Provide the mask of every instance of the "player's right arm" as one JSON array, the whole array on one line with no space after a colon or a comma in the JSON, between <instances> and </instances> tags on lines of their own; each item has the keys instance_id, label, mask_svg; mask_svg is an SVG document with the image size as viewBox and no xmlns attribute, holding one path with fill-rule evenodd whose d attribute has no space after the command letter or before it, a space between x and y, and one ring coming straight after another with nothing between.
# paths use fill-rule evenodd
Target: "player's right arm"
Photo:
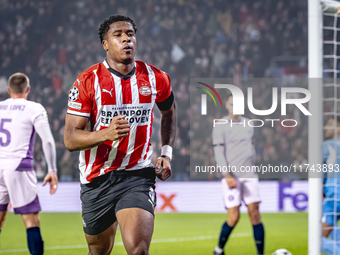
<instances>
[{"instance_id":1,"label":"player's right arm","mask_svg":"<svg viewBox=\"0 0 340 255\"><path fill-rule=\"evenodd\" d=\"M127 120L123 119L127 116L123 115L119 115L113 118L111 123L108 128L97 131L86 131L85 129L87 125L89 120L87 117L83 117L69 114L66 114L65 127L64 141L66 148L70 151L77 151L89 149L97 146L107 141L115 141L127 136L130 130L130 127Z\"/></svg>"},{"instance_id":2,"label":"player's right arm","mask_svg":"<svg viewBox=\"0 0 340 255\"><path fill-rule=\"evenodd\" d=\"M216 161L218 165L223 166L228 166L227 159L226 161L225 154L225 146L220 144L216 144L218 145L214 145L214 152ZM237 188L237 182L235 178L229 173L227 172L228 173L224 174L224 178L226 178L226 181L230 189L231 188Z\"/></svg>"},{"instance_id":3,"label":"player's right arm","mask_svg":"<svg viewBox=\"0 0 340 255\"><path fill-rule=\"evenodd\" d=\"M93 105L95 101L94 96L95 92L93 86L95 79L94 72L86 71L79 75L69 92L68 108L65 123L64 141L66 148L70 151L78 151L90 149L108 141L113 141L127 136L130 130L127 119L124 121L125 115L119 115L113 118L109 126L109 127L96 131L91 131L85 130L89 122L89 118L91 117Z\"/></svg>"},{"instance_id":4,"label":"player's right arm","mask_svg":"<svg viewBox=\"0 0 340 255\"><path fill-rule=\"evenodd\" d=\"M226 156L225 149L226 151L225 140L222 126L216 125L217 126L213 128L213 143L214 149L215 159L218 165L222 166L221 167L229 165L227 161ZM226 173L224 176L226 179L229 188L236 188L237 184L236 180L230 173Z\"/></svg>"}]
</instances>

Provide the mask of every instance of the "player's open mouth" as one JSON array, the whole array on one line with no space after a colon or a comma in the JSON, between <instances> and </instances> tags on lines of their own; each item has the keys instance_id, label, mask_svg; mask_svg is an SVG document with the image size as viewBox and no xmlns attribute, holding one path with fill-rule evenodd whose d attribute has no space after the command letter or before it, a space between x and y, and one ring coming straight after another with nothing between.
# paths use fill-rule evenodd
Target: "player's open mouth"
<instances>
[{"instance_id":1,"label":"player's open mouth","mask_svg":"<svg viewBox=\"0 0 340 255\"><path fill-rule=\"evenodd\" d=\"M125 46L123 49L123 51L127 52L132 51L133 48L130 46Z\"/></svg>"}]
</instances>

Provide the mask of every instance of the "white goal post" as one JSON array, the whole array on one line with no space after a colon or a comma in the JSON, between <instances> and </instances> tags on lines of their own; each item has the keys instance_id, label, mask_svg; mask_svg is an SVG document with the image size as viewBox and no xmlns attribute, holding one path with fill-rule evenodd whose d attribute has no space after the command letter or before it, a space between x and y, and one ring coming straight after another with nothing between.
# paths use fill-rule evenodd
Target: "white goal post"
<instances>
[{"instance_id":1,"label":"white goal post","mask_svg":"<svg viewBox=\"0 0 340 255\"><path fill-rule=\"evenodd\" d=\"M309 110L313 116L309 116L308 129L308 163L312 165L318 164L322 164L323 121L323 94L323 73L328 73L328 76L334 79L333 84L329 85L337 87L336 82L339 71L337 68L337 46L340 45L340 37L337 41L337 32L340 31L340 28L337 28L337 21L340 9L340 2L333 0L308 0L308 67L309 89L312 95L309 105ZM318 255L322 254L321 240L322 234L322 225L321 221L322 215L322 197L323 187L322 176L317 177L310 173L309 176L309 198L308 221L308 255ZM327 30L333 31L333 40L324 40L323 32ZM324 16L331 16L335 19L333 25L323 24ZM324 70L324 59L333 60L332 66ZM332 54L324 53L324 46L327 45L333 47ZM335 106L332 116L337 116L337 109ZM337 95L335 93L334 98L336 99Z\"/></svg>"},{"instance_id":2,"label":"white goal post","mask_svg":"<svg viewBox=\"0 0 340 255\"><path fill-rule=\"evenodd\" d=\"M308 163L314 165L322 163L322 129L323 109L322 100L323 90L322 86L317 86L318 80L322 78L323 68L323 34L322 23L323 17L320 0L308 0L308 67L309 89L312 96L309 105L309 110L313 116L309 116L308 127ZM321 221L322 213L322 194L323 184L321 178L313 178L309 173L309 192L308 227L308 255L322 255L321 248L322 225ZM320 95L318 97L314 95Z\"/></svg>"}]
</instances>

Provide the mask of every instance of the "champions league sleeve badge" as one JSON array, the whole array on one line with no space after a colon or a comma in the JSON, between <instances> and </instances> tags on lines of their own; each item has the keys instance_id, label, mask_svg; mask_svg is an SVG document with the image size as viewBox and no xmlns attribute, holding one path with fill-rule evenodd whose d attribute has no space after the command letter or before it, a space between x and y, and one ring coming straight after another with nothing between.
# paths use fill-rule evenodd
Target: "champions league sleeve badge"
<instances>
[{"instance_id":1,"label":"champions league sleeve badge","mask_svg":"<svg viewBox=\"0 0 340 255\"><path fill-rule=\"evenodd\" d=\"M78 99L79 95L79 91L77 87L74 86L70 89L68 97L69 101L74 101Z\"/></svg>"}]
</instances>

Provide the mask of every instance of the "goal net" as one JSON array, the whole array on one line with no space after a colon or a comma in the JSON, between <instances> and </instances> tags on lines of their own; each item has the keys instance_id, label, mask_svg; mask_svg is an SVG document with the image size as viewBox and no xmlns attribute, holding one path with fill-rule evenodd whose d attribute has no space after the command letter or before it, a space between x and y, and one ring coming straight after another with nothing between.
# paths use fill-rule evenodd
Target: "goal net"
<instances>
[{"instance_id":1,"label":"goal net","mask_svg":"<svg viewBox=\"0 0 340 255\"><path fill-rule=\"evenodd\" d=\"M309 71L310 85L315 79L319 80L318 86L310 87L314 92L315 97L318 97L321 104L314 105L310 104L310 107L315 107L314 115L309 122L309 156L310 164L327 164L328 172L317 178L309 178L309 185L309 254L321 254L321 247L324 251L327 246L328 254L340 254L340 238L338 220L340 217L340 199L340 182L334 170L332 173L329 168L334 168L340 164L340 138L336 139L340 134L340 127L337 123L340 118L340 85L338 82L338 76L340 79L340 1L331 0L309 0L308 12L309 32L308 45L309 43ZM330 233L328 239L322 238L321 233L326 231ZM322 230L322 223L330 225ZM324 193L325 197L322 202L322 193ZM326 208L322 213L323 203ZM322 111L316 109L316 107L320 107ZM323 128L325 132L323 137Z\"/></svg>"}]
</instances>

